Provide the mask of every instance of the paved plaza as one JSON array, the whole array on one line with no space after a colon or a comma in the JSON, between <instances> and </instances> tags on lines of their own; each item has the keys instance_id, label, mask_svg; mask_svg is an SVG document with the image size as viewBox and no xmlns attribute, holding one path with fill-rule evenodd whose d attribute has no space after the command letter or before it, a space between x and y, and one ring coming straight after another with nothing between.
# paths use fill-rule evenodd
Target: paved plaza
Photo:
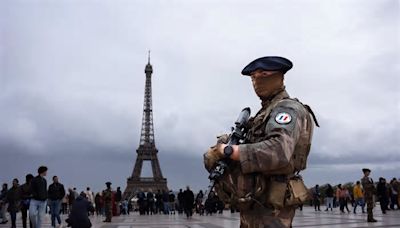
<instances>
[{"instance_id":1,"label":"paved plaza","mask_svg":"<svg viewBox=\"0 0 400 228\"><path fill-rule=\"evenodd\" d=\"M94 228L131 228L135 227L152 228L222 228L239 227L239 214L237 213L231 214L230 211L225 211L222 215L203 216L195 215L189 221L184 215L165 215L141 216L136 213L130 215L113 217L113 223L102 223L103 218L95 216L91 217ZM315 212L313 208L305 206L303 211L297 211L296 216L294 220L293 227L327 227L331 228L348 227L400 227L400 210L389 211L384 216L377 207L374 209L375 217L378 221L377 223L366 223L366 214L355 214L351 213L347 214L340 214L337 207L334 212L324 212L326 211ZM47 228L51 227L50 223L50 219L47 214L45 220L43 227ZM22 227L20 216L20 213L18 216L17 227ZM11 227L10 222L4 225L0 225L0 228L7 227ZM63 215L63 222L66 217Z\"/></svg>"}]
</instances>

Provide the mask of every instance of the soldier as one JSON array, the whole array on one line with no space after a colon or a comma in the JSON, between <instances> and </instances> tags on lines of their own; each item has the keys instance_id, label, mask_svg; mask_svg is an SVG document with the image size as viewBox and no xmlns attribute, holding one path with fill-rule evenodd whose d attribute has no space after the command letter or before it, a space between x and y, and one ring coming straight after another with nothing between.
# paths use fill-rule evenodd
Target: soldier
<instances>
[{"instance_id":1,"label":"soldier","mask_svg":"<svg viewBox=\"0 0 400 228\"><path fill-rule=\"evenodd\" d=\"M250 76L255 92L260 99L262 107L255 117L250 119L246 139L242 145L226 145L227 137L218 137L217 145L211 148L204 156L205 167L210 172L219 159L230 159L229 166L229 172L217 183L216 188L218 194L224 201L233 200L240 210L240 228L255 227L291 227L296 207L304 202L308 196L308 192L301 178L294 174L305 169L311 143L313 127L311 116L318 127L316 119L309 106L303 104L296 99L290 98L284 87L284 74L293 67L291 61L285 58L272 56L259 58L251 62L242 70L242 74Z\"/></svg>"},{"instance_id":2,"label":"soldier","mask_svg":"<svg viewBox=\"0 0 400 228\"><path fill-rule=\"evenodd\" d=\"M111 222L112 214L112 197L111 182L106 182L107 189L103 190L103 193L102 193L105 209L105 213L106 219L102 222Z\"/></svg>"},{"instance_id":3,"label":"soldier","mask_svg":"<svg viewBox=\"0 0 400 228\"><path fill-rule=\"evenodd\" d=\"M376 222L378 221L373 218L373 209L374 205L373 196L375 194L376 190L373 180L369 177L371 170L367 168L362 169L364 176L361 180L362 185L364 190L364 195L367 206L367 222Z\"/></svg>"}]
</instances>

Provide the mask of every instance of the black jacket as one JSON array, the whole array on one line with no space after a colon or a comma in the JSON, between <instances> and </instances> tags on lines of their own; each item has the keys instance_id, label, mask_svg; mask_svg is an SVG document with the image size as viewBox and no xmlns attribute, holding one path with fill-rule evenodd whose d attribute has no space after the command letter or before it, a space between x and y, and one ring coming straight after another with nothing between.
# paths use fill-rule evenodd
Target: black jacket
<instances>
[{"instance_id":1,"label":"black jacket","mask_svg":"<svg viewBox=\"0 0 400 228\"><path fill-rule=\"evenodd\" d=\"M331 187L327 187L326 191L325 192L326 197L333 197L333 188Z\"/></svg>"},{"instance_id":2,"label":"black jacket","mask_svg":"<svg viewBox=\"0 0 400 228\"><path fill-rule=\"evenodd\" d=\"M36 200L43 201L47 200L47 180L39 175L32 179L31 186L32 198Z\"/></svg>"},{"instance_id":3,"label":"black jacket","mask_svg":"<svg viewBox=\"0 0 400 228\"><path fill-rule=\"evenodd\" d=\"M30 183L26 183L20 186L21 201L22 200L28 200L32 198L31 188L31 184Z\"/></svg>"},{"instance_id":4,"label":"black jacket","mask_svg":"<svg viewBox=\"0 0 400 228\"><path fill-rule=\"evenodd\" d=\"M184 207L188 209L192 208L194 203L194 195L192 191L190 190L186 190L183 192L184 198Z\"/></svg>"},{"instance_id":5,"label":"black jacket","mask_svg":"<svg viewBox=\"0 0 400 228\"><path fill-rule=\"evenodd\" d=\"M386 183L379 182L377 185L377 195L379 199L387 199L388 197Z\"/></svg>"},{"instance_id":6,"label":"black jacket","mask_svg":"<svg viewBox=\"0 0 400 228\"><path fill-rule=\"evenodd\" d=\"M19 210L20 202L20 191L19 187L14 187L13 185L13 187L9 189L6 196L6 200L8 203L8 211L11 212L16 212Z\"/></svg>"},{"instance_id":7,"label":"black jacket","mask_svg":"<svg viewBox=\"0 0 400 228\"><path fill-rule=\"evenodd\" d=\"M71 226L73 228L90 228L92 225L88 216L89 211L93 212L95 210L94 209L91 203L85 198L81 196L78 196L72 205L71 213L70 213L68 222Z\"/></svg>"},{"instance_id":8,"label":"black jacket","mask_svg":"<svg viewBox=\"0 0 400 228\"><path fill-rule=\"evenodd\" d=\"M65 191L64 186L60 183L54 183L50 185L48 191L48 198L51 200L62 200L65 195Z\"/></svg>"},{"instance_id":9,"label":"black jacket","mask_svg":"<svg viewBox=\"0 0 400 228\"><path fill-rule=\"evenodd\" d=\"M120 202L122 199L122 192L119 190L117 190L115 196L115 200L116 202Z\"/></svg>"}]
</instances>

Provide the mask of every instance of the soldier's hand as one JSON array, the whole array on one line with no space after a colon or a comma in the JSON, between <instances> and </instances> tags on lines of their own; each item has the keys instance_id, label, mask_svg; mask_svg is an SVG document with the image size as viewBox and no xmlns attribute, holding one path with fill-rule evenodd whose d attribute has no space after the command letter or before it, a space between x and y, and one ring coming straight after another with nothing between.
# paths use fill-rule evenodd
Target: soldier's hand
<instances>
[{"instance_id":1,"label":"soldier's hand","mask_svg":"<svg viewBox=\"0 0 400 228\"><path fill-rule=\"evenodd\" d=\"M204 159L204 164L206 169L210 172L214 167L216 162L224 158L223 148L225 147L225 144L217 144L209 149L204 155L203 157Z\"/></svg>"}]
</instances>

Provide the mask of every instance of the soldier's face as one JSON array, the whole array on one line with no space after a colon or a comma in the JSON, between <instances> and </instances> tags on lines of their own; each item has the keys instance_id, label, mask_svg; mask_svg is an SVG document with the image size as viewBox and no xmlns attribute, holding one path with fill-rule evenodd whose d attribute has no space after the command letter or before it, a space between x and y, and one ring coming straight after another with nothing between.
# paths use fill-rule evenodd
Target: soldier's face
<instances>
[{"instance_id":1,"label":"soldier's face","mask_svg":"<svg viewBox=\"0 0 400 228\"><path fill-rule=\"evenodd\" d=\"M266 98L267 98L271 95L276 91L282 88L283 88L283 75L281 72L277 71L266 71L261 69L257 69L259 70L254 71L250 74L252 81L253 87L256 93L261 99Z\"/></svg>"}]
</instances>

